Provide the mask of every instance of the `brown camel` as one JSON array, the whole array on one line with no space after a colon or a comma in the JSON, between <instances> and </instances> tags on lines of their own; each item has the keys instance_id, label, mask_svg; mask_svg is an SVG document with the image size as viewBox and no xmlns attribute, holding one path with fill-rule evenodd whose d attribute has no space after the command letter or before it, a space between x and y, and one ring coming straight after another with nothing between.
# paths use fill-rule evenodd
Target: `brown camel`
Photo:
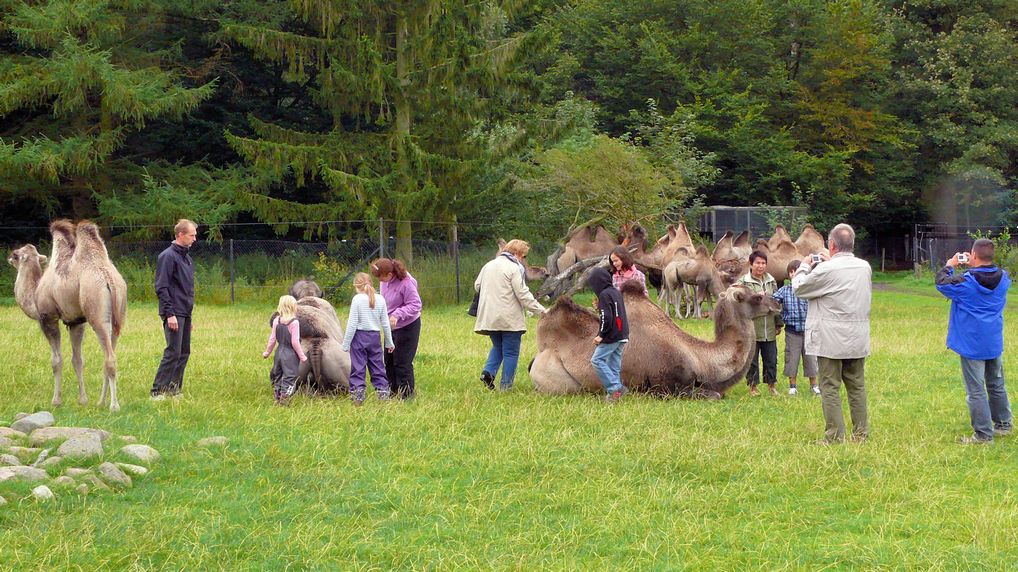
<instances>
[{"instance_id":1,"label":"brown camel","mask_svg":"<svg viewBox=\"0 0 1018 572\"><path fill-rule=\"evenodd\" d=\"M342 350L344 332L341 320L337 317L334 308L327 300L312 296L306 296L297 301L296 316L299 323L302 349L308 357L307 361L301 364L297 373L297 384L301 387L305 387L313 393L331 394L348 391L351 365L349 353ZM269 320L270 325L278 314L274 312ZM279 374L275 370L270 373L270 379Z\"/></svg>"},{"instance_id":2,"label":"brown camel","mask_svg":"<svg viewBox=\"0 0 1018 572\"><path fill-rule=\"evenodd\" d=\"M104 353L103 382L100 394L100 405L104 405L108 395L110 411L119 411L116 386L117 368L115 350L126 316L126 283L110 260L97 226L89 221L81 221L76 225L66 220L57 220L50 225L53 247L48 267L39 275L40 263L45 257L30 255L36 248L22 247L11 258L18 270L18 281L25 280L20 287L16 284L16 297L26 315L38 321L51 347L51 363L54 376L54 393L52 404L59 407L62 403L62 367L61 338L58 321L68 325L72 349L72 362L79 384L79 404L84 405L88 402L84 384L81 348L86 322L95 332ZM30 305L33 292L35 308Z\"/></svg>"},{"instance_id":3,"label":"brown camel","mask_svg":"<svg viewBox=\"0 0 1018 572\"><path fill-rule=\"evenodd\" d=\"M623 294L630 325L630 341L623 356L622 381L628 388L662 395L719 398L745 376L755 344L753 317L778 314L781 306L770 296L752 293L739 285L723 292L715 310L715 341L707 341L692 336L681 330L655 305L645 296L639 284L630 283L623 286ZM603 391L602 386L589 361L594 349L592 342L598 330L598 317L566 297L561 297L537 323L538 353L529 370L536 391L556 395Z\"/></svg>"},{"instance_id":4,"label":"brown camel","mask_svg":"<svg viewBox=\"0 0 1018 572\"><path fill-rule=\"evenodd\" d=\"M618 245L618 241L602 226L598 225L594 227L585 226L578 228L571 232L563 246L548 257L546 272L551 276L556 276L578 262L592 257L607 256L614 247Z\"/></svg>"},{"instance_id":5,"label":"brown camel","mask_svg":"<svg viewBox=\"0 0 1018 572\"><path fill-rule=\"evenodd\" d=\"M815 254L819 253L830 254L826 248L824 238L820 233L816 231L812 224L806 224L795 243L796 249L802 258L810 254Z\"/></svg>"},{"instance_id":6,"label":"brown camel","mask_svg":"<svg viewBox=\"0 0 1018 572\"><path fill-rule=\"evenodd\" d=\"M748 261L748 257L753 249L749 236L749 231L743 231L733 239L732 235L732 231L727 231L723 237L718 241L712 254L713 259L719 263L725 260L740 259Z\"/></svg>"},{"instance_id":7,"label":"brown camel","mask_svg":"<svg viewBox=\"0 0 1018 572\"><path fill-rule=\"evenodd\" d=\"M692 316L699 319L705 317L702 312L702 304L713 296L717 296L727 287L723 281L723 276L703 245L697 246L693 256L685 256L686 248L679 250L684 255L679 255L664 268L663 275L664 294L659 302L663 302L663 309L667 315L669 305L675 306L675 316L685 319Z\"/></svg>"}]
</instances>

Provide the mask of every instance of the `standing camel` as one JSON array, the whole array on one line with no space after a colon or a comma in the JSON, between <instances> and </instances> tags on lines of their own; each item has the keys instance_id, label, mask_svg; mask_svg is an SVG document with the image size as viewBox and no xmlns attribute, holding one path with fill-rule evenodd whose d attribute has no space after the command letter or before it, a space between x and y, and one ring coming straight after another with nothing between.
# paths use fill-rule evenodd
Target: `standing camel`
<instances>
[{"instance_id":1,"label":"standing camel","mask_svg":"<svg viewBox=\"0 0 1018 572\"><path fill-rule=\"evenodd\" d=\"M41 263L47 258L38 254L34 246L25 246L13 252L9 260L19 270L15 290L18 304L30 318L37 320L51 347L51 363L54 376L54 392L52 404L59 407L62 403L62 368L61 337L58 321L68 326L72 349L72 362L79 385L78 403L84 406L88 402L83 375L83 360L81 352L85 322L92 326L105 356L100 404L104 406L108 395L110 411L120 411L116 390L117 365L115 353L116 344L126 317L126 283L111 262L96 225L88 221L81 221L77 225L63 219L51 222L52 250L46 270L41 273Z\"/></svg>"}]
</instances>

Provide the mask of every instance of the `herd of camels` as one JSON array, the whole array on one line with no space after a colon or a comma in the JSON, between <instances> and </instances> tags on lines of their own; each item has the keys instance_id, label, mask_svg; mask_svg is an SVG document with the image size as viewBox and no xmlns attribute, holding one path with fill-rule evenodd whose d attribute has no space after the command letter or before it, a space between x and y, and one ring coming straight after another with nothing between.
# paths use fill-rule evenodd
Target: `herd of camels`
<instances>
[{"instance_id":1,"label":"herd of camels","mask_svg":"<svg viewBox=\"0 0 1018 572\"><path fill-rule=\"evenodd\" d=\"M622 289L631 325L630 343L623 359L623 381L628 388L662 395L719 398L745 375L754 344L752 318L781 311L779 305L771 298L731 285L748 269L748 255L755 249L768 253L768 270L779 282L785 279L788 261L825 250L822 236L809 224L795 242L780 224L771 240L760 239L751 247L747 231L737 236L728 231L710 253L702 246L695 246L684 224L673 226L648 250L645 230L634 224L618 239L600 227L573 232L563 246L548 260L548 268L527 268L528 278L547 278L538 294L561 286L569 275L582 286L582 270L606 262L607 254L621 243L632 250L636 263L647 271L652 283L659 283L659 306L650 301L637 284ZM126 320L128 286L110 259L98 227L90 221L73 222L63 219L51 222L52 250L48 258L30 244L12 251L7 261L16 268L15 299L24 313L39 324L51 348L51 365L54 379L53 406L62 404L61 379L63 364L59 323L67 325L72 347L72 363L78 382L78 404L87 404L81 347L86 323L94 330L104 355L100 404L118 412L116 346ZM598 323L594 312L575 304L568 295L558 297L554 305L538 321L536 332L538 352L529 369L536 391L552 395L600 391L601 386L588 360ZM333 307L323 298L317 285L300 281L290 291L298 299L302 344L310 358L300 375L311 391L333 393L349 386L350 358L342 349L343 326ZM684 332L667 315L668 306L699 317L701 304L713 296L718 298L713 311L715 340L703 341Z\"/></svg>"}]
</instances>

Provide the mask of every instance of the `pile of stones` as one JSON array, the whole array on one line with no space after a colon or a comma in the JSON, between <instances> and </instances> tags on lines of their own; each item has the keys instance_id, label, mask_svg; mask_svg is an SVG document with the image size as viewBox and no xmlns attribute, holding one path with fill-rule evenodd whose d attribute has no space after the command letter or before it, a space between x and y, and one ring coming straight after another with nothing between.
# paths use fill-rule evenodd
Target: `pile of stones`
<instances>
[{"instance_id":1,"label":"pile of stones","mask_svg":"<svg viewBox=\"0 0 1018 572\"><path fill-rule=\"evenodd\" d=\"M87 494L97 491L121 490L132 487L135 479L144 477L161 458L158 451L130 436L116 436L99 428L54 426L55 420L50 412L42 411L30 414L18 413L9 427L0 427L0 490L8 489L4 484L26 482L34 486L29 497L44 501L55 498L56 494ZM0 506L7 504L9 500L0 495Z\"/></svg>"}]
</instances>

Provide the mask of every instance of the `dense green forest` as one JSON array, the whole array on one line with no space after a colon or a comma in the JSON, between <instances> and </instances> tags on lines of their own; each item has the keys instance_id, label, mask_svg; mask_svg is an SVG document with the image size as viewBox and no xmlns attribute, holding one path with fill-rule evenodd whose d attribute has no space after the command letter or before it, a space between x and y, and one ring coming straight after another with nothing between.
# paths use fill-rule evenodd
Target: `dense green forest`
<instances>
[{"instance_id":1,"label":"dense green forest","mask_svg":"<svg viewBox=\"0 0 1018 572\"><path fill-rule=\"evenodd\" d=\"M870 233L894 234L926 220L987 225L1015 222L1018 144L1018 2L1007 0L639 0L436 1L432 0L0 0L0 207L4 224L38 224L54 216L91 217L108 224L143 226L187 216L211 227L234 221L280 221L380 217L396 220L397 251L407 254L416 221L487 222L502 232L553 241L573 226L593 219L611 225L714 204L806 206L818 227L845 219Z\"/></svg>"}]
</instances>

